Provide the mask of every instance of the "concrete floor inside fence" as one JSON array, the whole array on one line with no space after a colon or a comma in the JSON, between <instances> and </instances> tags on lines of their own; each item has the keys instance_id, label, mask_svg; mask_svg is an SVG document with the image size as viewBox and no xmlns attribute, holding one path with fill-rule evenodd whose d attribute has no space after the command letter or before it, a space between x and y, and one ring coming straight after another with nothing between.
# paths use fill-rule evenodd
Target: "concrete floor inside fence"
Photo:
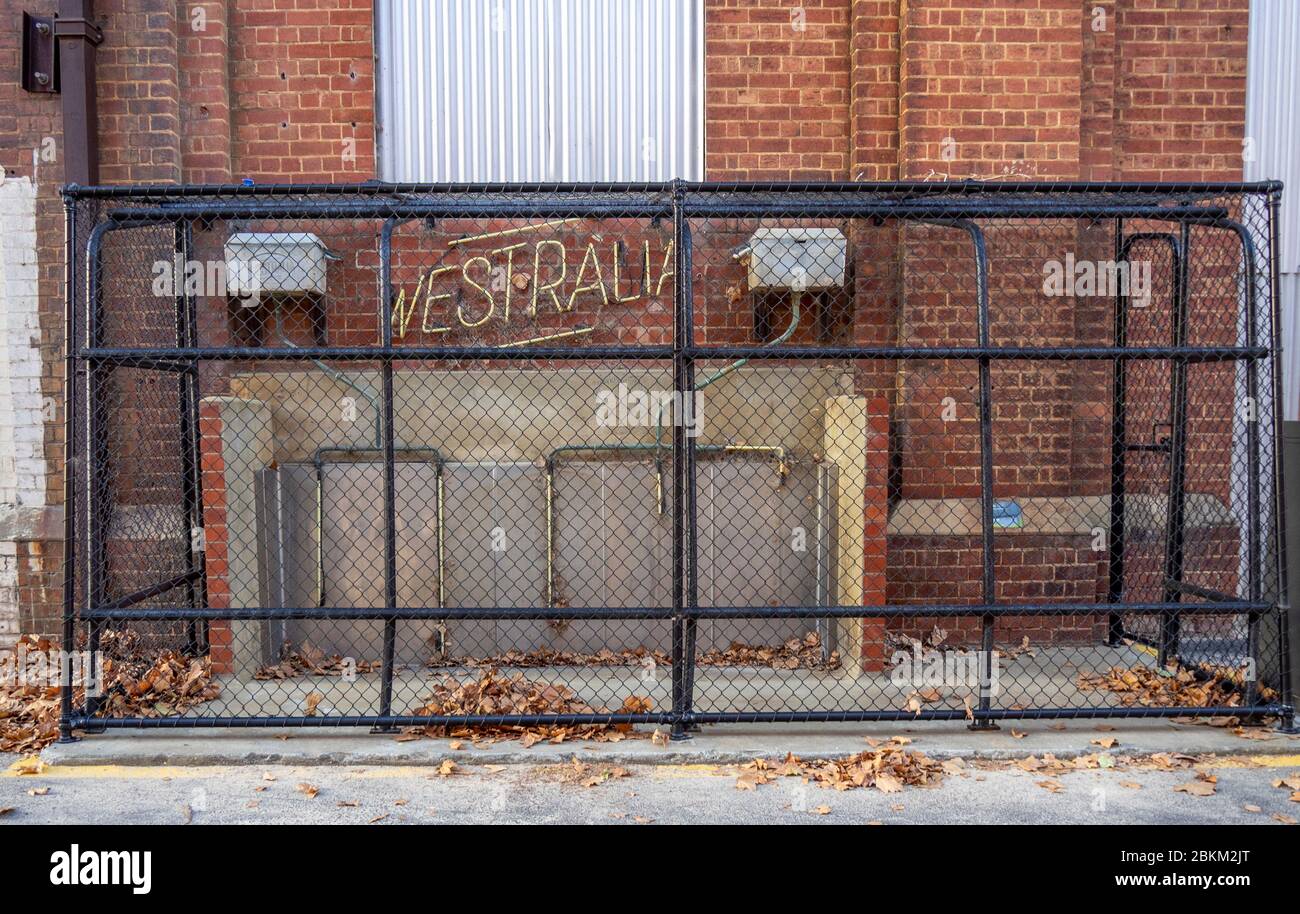
<instances>
[{"instance_id":1,"label":"concrete floor inside fence","mask_svg":"<svg viewBox=\"0 0 1300 914\"><path fill-rule=\"evenodd\" d=\"M780 670L754 666L696 667L694 707L696 711L829 711L905 709L913 687L894 683L891 671L853 674L850 670ZM1095 645L1035 647L1032 653L999 660L998 688L991 705L996 708L1122 707L1114 693L1078 688L1079 673L1101 673L1110 668L1155 664L1151 654L1137 647ZM306 713L315 695L314 715L321 717L376 714L379 707L381 676L375 672L357 675L352 682L333 676L303 675L283 680L252 680L229 674L214 677L221 687L220 697L189 710L187 717L297 716ZM616 710L632 695L652 699L654 711L670 709L671 671L662 666L651 675L635 666L545 666L498 669L504 675L523 675L530 680L565 685L574 691L576 699L594 707ZM450 676L461 682L474 682L484 671L451 666L437 669L399 668L394 675L393 713L408 713L423 706L434 685ZM964 697L975 691L964 686L937 685L941 699L925 703L927 709L964 709Z\"/></svg>"}]
</instances>

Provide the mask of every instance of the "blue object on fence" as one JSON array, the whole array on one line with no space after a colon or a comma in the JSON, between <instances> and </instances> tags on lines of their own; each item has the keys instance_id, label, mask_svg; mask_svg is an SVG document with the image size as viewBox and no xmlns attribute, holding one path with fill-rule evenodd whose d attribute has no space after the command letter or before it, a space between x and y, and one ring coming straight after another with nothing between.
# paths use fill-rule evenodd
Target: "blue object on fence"
<instances>
[{"instance_id":1,"label":"blue object on fence","mask_svg":"<svg viewBox=\"0 0 1300 914\"><path fill-rule=\"evenodd\" d=\"M1021 507L1016 501L1008 500L1006 501L994 501L992 506L994 527L1001 528L1022 528L1024 522Z\"/></svg>"}]
</instances>

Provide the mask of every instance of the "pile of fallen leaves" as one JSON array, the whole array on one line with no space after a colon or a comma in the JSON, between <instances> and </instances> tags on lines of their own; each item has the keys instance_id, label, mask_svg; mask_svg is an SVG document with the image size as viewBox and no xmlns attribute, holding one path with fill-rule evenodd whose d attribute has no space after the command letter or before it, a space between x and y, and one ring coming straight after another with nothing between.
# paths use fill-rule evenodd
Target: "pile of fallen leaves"
<instances>
[{"instance_id":1,"label":"pile of fallen leaves","mask_svg":"<svg viewBox=\"0 0 1300 914\"><path fill-rule=\"evenodd\" d=\"M671 666L671 657L666 652L638 647L616 651L608 648L589 653L553 650L544 648L526 651L516 649L486 657L440 657L428 661L429 668L467 667L472 668L535 668L549 666L576 666L595 667L640 666L650 662L657 666ZM780 645L756 645L734 642L726 649L713 648L702 653L697 659L698 666L756 666L784 669L836 670L841 666L838 652L834 651L824 658L820 635L814 631L801 636L792 638Z\"/></svg>"},{"instance_id":2,"label":"pile of fallen leaves","mask_svg":"<svg viewBox=\"0 0 1300 914\"><path fill-rule=\"evenodd\" d=\"M481 673L477 680L466 682L447 676L433 687L432 694L410 714L424 716L522 715L594 715L611 713L608 709L589 705L577 698L576 693L567 686L530 679L522 674L507 675L493 668ZM527 747L543 741L559 744L573 738L615 743L634 734L631 725L595 723L575 725L552 724L523 726L493 723L484 725L406 727L399 739L412 739L420 736L466 738L478 745L509 739L518 739ZM639 696L629 696L615 713L626 714L646 713L653 709L651 699Z\"/></svg>"},{"instance_id":3,"label":"pile of fallen leaves","mask_svg":"<svg viewBox=\"0 0 1300 914\"><path fill-rule=\"evenodd\" d=\"M789 753L783 761L759 759L744 765L736 783L736 789L751 790L784 777L801 777L805 782L836 790L875 788L885 793L897 793L908 787L933 787L941 783L945 774L951 774L962 767L961 762L941 763L920 752L906 749L910 739L896 736L886 741L867 740L873 748L846 757L815 761L805 761Z\"/></svg>"},{"instance_id":4,"label":"pile of fallen leaves","mask_svg":"<svg viewBox=\"0 0 1300 914\"><path fill-rule=\"evenodd\" d=\"M50 642L25 634L18 641L19 651L0 658L0 751L36 751L57 738L60 701L60 693L57 686L44 685L43 678L36 670L37 653L47 655L52 646ZM21 655L26 657L25 669L19 669Z\"/></svg>"},{"instance_id":5,"label":"pile of fallen leaves","mask_svg":"<svg viewBox=\"0 0 1300 914\"><path fill-rule=\"evenodd\" d=\"M778 646L750 645L735 641L726 649L709 649L702 653L697 660L697 666L761 666L779 669L837 670L841 664L838 651L833 651L824 656L820 635L813 630L802 637L793 637Z\"/></svg>"},{"instance_id":6,"label":"pile of fallen leaves","mask_svg":"<svg viewBox=\"0 0 1300 914\"><path fill-rule=\"evenodd\" d=\"M458 667L485 668L511 667L516 668L535 668L549 666L586 666L590 667L619 666L640 666L648 660L657 665L671 665L670 657L664 652L640 647L615 651L607 648L593 653L558 651L544 648L527 651L513 649L504 653L487 657L434 658L427 665L432 668Z\"/></svg>"},{"instance_id":7,"label":"pile of fallen leaves","mask_svg":"<svg viewBox=\"0 0 1300 914\"><path fill-rule=\"evenodd\" d=\"M102 691L99 714L116 717L155 717L175 715L219 696L219 686L212 681L208 658L190 658L168 649L151 658L142 653L138 641L108 630L102 638ZM18 650L0 660L0 751L32 752L42 748L57 738L61 696L57 683L59 662L56 645L46 639L26 634L17 641ZM74 688L74 703L85 701L85 689L80 684Z\"/></svg>"},{"instance_id":8,"label":"pile of fallen leaves","mask_svg":"<svg viewBox=\"0 0 1300 914\"><path fill-rule=\"evenodd\" d=\"M1198 675L1184 667L1176 670L1137 666L1132 668L1113 667L1104 673L1079 673L1077 685L1081 691L1104 690L1116 694L1122 704L1150 707L1237 707L1240 703L1239 686L1221 673Z\"/></svg>"},{"instance_id":9,"label":"pile of fallen leaves","mask_svg":"<svg viewBox=\"0 0 1300 914\"><path fill-rule=\"evenodd\" d=\"M666 652L638 647L616 651L607 648L591 653L552 650L544 648L526 651L517 649L486 657L439 657L428 661L429 668L467 667L472 668L535 668L549 666L611 667L624 666L645 666L648 662L658 666L671 666L671 657ZM820 634L814 631L799 637L793 637L779 645L752 645L737 641L725 649L714 648L704 651L697 659L697 666L754 666L780 669L837 670L841 664L838 652L834 651L824 657Z\"/></svg>"},{"instance_id":10,"label":"pile of fallen leaves","mask_svg":"<svg viewBox=\"0 0 1300 914\"><path fill-rule=\"evenodd\" d=\"M369 673L379 670L382 665L380 661L358 661L335 654L329 655L309 644L304 644L299 650L294 650L291 644L286 643L281 650L280 662L259 668L253 678L260 680L282 680L304 675L339 676Z\"/></svg>"}]
</instances>

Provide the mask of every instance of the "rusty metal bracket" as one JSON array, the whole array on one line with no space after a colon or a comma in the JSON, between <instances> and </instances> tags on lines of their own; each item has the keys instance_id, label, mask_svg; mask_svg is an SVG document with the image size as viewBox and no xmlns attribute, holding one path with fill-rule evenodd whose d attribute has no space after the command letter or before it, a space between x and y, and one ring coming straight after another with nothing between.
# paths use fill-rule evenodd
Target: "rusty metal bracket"
<instances>
[{"instance_id":1,"label":"rusty metal bracket","mask_svg":"<svg viewBox=\"0 0 1300 914\"><path fill-rule=\"evenodd\" d=\"M23 89L30 92L53 94L59 92L59 82L55 33L55 17L38 17L24 11L22 23L22 60L21 83Z\"/></svg>"}]
</instances>

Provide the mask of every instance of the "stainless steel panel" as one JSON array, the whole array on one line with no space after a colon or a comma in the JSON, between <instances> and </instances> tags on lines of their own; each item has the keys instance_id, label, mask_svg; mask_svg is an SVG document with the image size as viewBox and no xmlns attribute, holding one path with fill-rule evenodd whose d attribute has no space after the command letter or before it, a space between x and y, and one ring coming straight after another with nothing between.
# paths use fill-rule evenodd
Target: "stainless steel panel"
<instances>
[{"instance_id":1,"label":"stainless steel panel","mask_svg":"<svg viewBox=\"0 0 1300 914\"><path fill-rule=\"evenodd\" d=\"M558 465L555 476L556 598L571 606L670 606L671 568L671 517L657 513L655 469L650 462L575 461ZM554 632L553 647L563 650L596 651L606 647L669 650L671 638L668 623L652 620L631 621L570 621Z\"/></svg>"},{"instance_id":2,"label":"stainless steel panel","mask_svg":"<svg viewBox=\"0 0 1300 914\"><path fill-rule=\"evenodd\" d=\"M703 178L703 0L439 0L377 0L375 7L380 178L396 181L654 181Z\"/></svg>"},{"instance_id":3,"label":"stainless steel panel","mask_svg":"<svg viewBox=\"0 0 1300 914\"><path fill-rule=\"evenodd\" d=\"M795 464L783 481L771 459L701 459L697 465L700 605L764 605L824 602L835 547L826 502L833 499L833 481L815 465ZM609 460L561 462L554 479L556 596L573 606L670 606L672 517L657 513L653 463ZM446 603L450 606L545 606L545 475L537 465L448 463L443 468ZM341 606L383 606L382 469L378 463L338 463L324 467L322 494L326 603ZM273 606L311 606L317 603L316 477L310 464L286 464L262 474L259 500L264 598ZM670 650L670 624L658 621L453 620L446 624L451 656L488 656L510 650L550 649L579 652L641 647ZM397 467L399 604L437 606L437 470L432 464L402 463ZM273 648L287 640L366 661L379 658L382 623L297 620L271 624ZM725 648L737 640L752 644L776 644L818 626L809 620L727 621L700 625L699 649ZM439 629L436 622L399 622L398 661L418 665L434 654ZM804 529L804 550L793 548L793 528Z\"/></svg>"}]
</instances>

